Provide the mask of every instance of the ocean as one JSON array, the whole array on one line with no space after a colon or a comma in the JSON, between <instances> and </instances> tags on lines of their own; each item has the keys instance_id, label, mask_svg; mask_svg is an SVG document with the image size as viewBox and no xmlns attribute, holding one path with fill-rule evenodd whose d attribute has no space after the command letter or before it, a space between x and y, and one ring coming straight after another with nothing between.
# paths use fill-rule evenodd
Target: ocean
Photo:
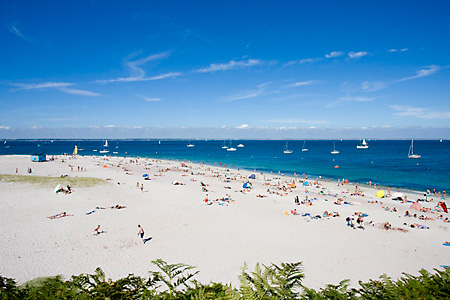
<instances>
[{"instance_id":1,"label":"ocean","mask_svg":"<svg viewBox=\"0 0 450 300\"><path fill-rule=\"evenodd\" d=\"M119 156L134 156L178 160L185 160L213 165L223 164L230 167L270 173L295 174L335 179L342 178L363 184L371 181L379 185L423 191L429 188L438 191L450 191L450 140L414 140L414 152L423 156L419 159L408 159L408 152L411 140L370 140L368 149L357 149L356 146L361 142L356 140L306 140L305 147L310 151L302 152L303 140L233 140L232 144L238 151L232 152L222 149L223 144L230 146L230 141L213 140L108 140L110 152L106 155ZM28 155L39 152L43 152L49 155L57 155L65 153L72 154L75 144L80 150L78 155L104 155L99 153L104 140L8 140L0 142L0 155L23 154ZM283 153L288 141L288 148L294 152L290 154ZM340 153L335 155L331 154L334 145ZM187 143L193 143L195 147L187 147ZM236 148L241 142L245 147Z\"/></svg>"}]
</instances>

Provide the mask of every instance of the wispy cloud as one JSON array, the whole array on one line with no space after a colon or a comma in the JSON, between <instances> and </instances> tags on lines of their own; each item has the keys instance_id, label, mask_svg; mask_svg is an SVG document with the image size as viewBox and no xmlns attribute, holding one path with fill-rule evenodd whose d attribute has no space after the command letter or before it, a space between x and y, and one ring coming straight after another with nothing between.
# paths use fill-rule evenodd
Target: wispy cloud
<instances>
[{"instance_id":1,"label":"wispy cloud","mask_svg":"<svg viewBox=\"0 0 450 300\"><path fill-rule=\"evenodd\" d=\"M102 83L125 82L131 82L146 81L159 80L167 78L172 78L177 77L183 74L179 72L171 72L159 75L148 77L146 77L146 72L142 66L147 63L162 60L168 58L170 55L170 51L163 52L155 54L139 59L133 60L135 57L140 55L143 51L137 51L127 56L124 61L125 66L129 69L130 76L103 80L96 80L95 83Z\"/></svg>"},{"instance_id":2,"label":"wispy cloud","mask_svg":"<svg viewBox=\"0 0 450 300\"><path fill-rule=\"evenodd\" d=\"M360 51L358 52L349 52L348 55L350 58L356 59L360 58L369 54L369 52L364 51Z\"/></svg>"},{"instance_id":3,"label":"wispy cloud","mask_svg":"<svg viewBox=\"0 0 450 300\"><path fill-rule=\"evenodd\" d=\"M302 81L291 84L286 86L287 87L292 87L307 86L317 84L321 81L315 80L309 80L307 81Z\"/></svg>"},{"instance_id":4,"label":"wispy cloud","mask_svg":"<svg viewBox=\"0 0 450 300\"><path fill-rule=\"evenodd\" d=\"M42 83L29 84L19 83L9 83L7 84L16 87L14 90L36 90L41 91L54 90L58 90L67 94L79 95L84 96L101 96L100 94L93 92L85 90L70 88L67 87L75 85L75 84L67 82L44 82Z\"/></svg>"},{"instance_id":5,"label":"wispy cloud","mask_svg":"<svg viewBox=\"0 0 450 300\"><path fill-rule=\"evenodd\" d=\"M24 90L47 89L62 88L70 86L74 85L72 84L74 83L62 82L44 82L42 83L33 84L13 83L9 83L9 85L17 87L17 90Z\"/></svg>"},{"instance_id":6,"label":"wispy cloud","mask_svg":"<svg viewBox=\"0 0 450 300\"><path fill-rule=\"evenodd\" d=\"M396 49L392 48L394 49L389 49L388 52L402 52L409 51L409 50L408 48Z\"/></svg>"},{"instance_id":7,"label":"wispy cloud","mask_svg":"<svg viewBox=\"0 0 450 300\"><path fill-rule=\"evenodd\" d=\"M150 102L155 102L162 101L162 99L160 98L146 97L142 97L145 101Z\"/></svg>"},{"instance_id":8,"label":"wispy cloud","mask_svg":"<svg viewBox=\"0 0 450 300\"><path fill-rule=\"evenodd\" d=\"M395 105L393 105L389 107L395 111L394 115L401 116L414 117L422 119L446 119L450 118L450 112L442 111L434 111L428 108L415 107L407 106Z\"/></svg>"},{"instance_id":9,"label":"wispy cloud","mask_svg":"<svg viewBox=\"0 0 450 300\"><path fill-rule=\"evenodd\" d=\"M388 83L378 81L374 82L373 82L366 81L361 83L361 89L365 91L372 92L380 90L386 88L388 85Z\"/></svg>"},{"instance_id":10,"label":"wispy cloud","mask_svg":"<svg viewBox=\"0 0 450 300\"><path fill-rule=\"evenodd\" d=\"M225 98L221 100L224 102L232 102L234 101L248 99L257 97L263 95L264 91L265 90L260 89L259 90L249 91L237 94L228 98Z\"/></svg>"},{"instance_id":11,"label":"wispy cloud","mask_svg":"<svg viewBox=\"0 0 450 300\"><path fill-rule=\"evenodd\" d=\"M84 96L93 96L91 97L101 96L100 94L93 92L85 90L68 88L59 88L59 90L65 93L70 94Z\"/></svg>"},{"instance_id":12,"label":"wispy cloud","mask_svg":"<svg viewBox=\"0 0 450 300\"><path fill-rule=\"evenodd\" d=\"M373 100L377 99L375 97L371 97L355 96L346 95L346 96L338 98L338 100L325 105L326 108L333 107L341 103L346 102L360 102L360 103L373 101Z\"/></svg>"},{"instance_id":13,"label":"wispy cloud","mask_svg":"<svg viewBox=\"0 0 450 300\"><path fill-rule=\"evenodd\" d=\"M42 42L37 41L34 39L30 37L25 35L19 30L18 25L19 22L17 20L17 22L10 24L7 28L11 33L24 40L30 43L37 45L44 46L49 48L53 48L52 47Z\"/></svg>"},{"instance_id":14,"label":"wispy cloud","mask_svg":"<svg viewBox=\"0 0 450 300\"><path fill-rule=\"evenodd\" d=\"M212 64L208 67L195 70L195 72L204 73L222 71L246 68L255 66L263 64L262 63L262 61L258 59L250 59L246 60L238 61L232 60L227 63Z\"/></svg>"},{"instance_id":15,"label":"wispy cloud","mask_svg":"<svg viewBox=\"0 0 450 300\"><path fill-rule=\"evenodd\" d=\"M440 70L441 68L440 66L436 65L429 65L431 66L427 66L423 67L417 71L416 70L416 75L408 77L395 81L396 82L401 82L410 80L423 77L429 76L434 74Z\"/></svg>"},{"instance_id":16,"label":"wispy cloud","mask_svg":"<svg viewBox=\"0 0 450 300\"><path fill-rule=\"evenodd\" d=\"M283 66L289 66L297 64L301 64L310 63L322 60L322 58L304 58L306 59L294 60L290 61L284 64Z\"/></svg>"},{"instance_id":17,"label":"wispy cloud","mask_svg":"<svg viewBox=\"0 0 450 300\"><path fill-rule=\"evenodd\" d=\"M331 53L325 55L326 58L332 58L341 56L345 55L345 53L341 51L334 51L330 52Z\"/></svg>"}]
</instances>

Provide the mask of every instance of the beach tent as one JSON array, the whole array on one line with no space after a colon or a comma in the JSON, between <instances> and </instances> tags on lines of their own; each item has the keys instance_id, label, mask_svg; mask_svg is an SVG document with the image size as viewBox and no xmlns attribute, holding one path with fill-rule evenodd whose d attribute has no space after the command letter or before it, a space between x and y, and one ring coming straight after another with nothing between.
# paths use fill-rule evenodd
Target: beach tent
<instances>
[{"instance_id":1,"label":"beach tent","mask_svg":"<svg viewBox=\"0 0 450 300\"><path fill-rule=\"evenodd\" d=\"M46 154L42 153L38 153L36 154L32 154L31 157L31 161L34 162L45 162L46 160Z\"/></svg>"},{"instance_id":2,"label":"beach tent","mask_svg":"<svg viewBox=\"0 0 450 300\"><path fill-rule=\"evenodd\" d=\"M414 202L416 203L411 204L410 208L413 209L417 210L421 210L422 206L422 204L421 206L418 202Z\"/></svg>"},{"instance_id":3,"label":"beach tent","mask_svg":"<svg viewBox=\"0 0 450 300\"><path fill-rule=\"evenodd\" d=\"M177 185L181 184L177 181L172 181L171 185L172 184L173 185Z\"/></svg>"},{"instance_id":4,"label":"beach tent","mask_svg":"<svg viewBox=\"0 0 450 300\"><path fill-rule=\"evenodd\" d=\"M376 197L379 198L383 198L385 193L384 190L380 190L376 193Z\"/></svg>"},{"instance_id":5,"label":"beach tent","mask_svg":"<svg viewBox=\"0 0 450 300\"><path fill-rule=\"evenodd\" d=\"M247 181L245 184L244 182L243 188L251 188L251 186Z\"/></svg>"},{"instance_id":6,"label":"beach tent","mask_svg":"<svg viewBox=\"0 0 450 300\"><path fill-rule=\"evenodd\" d=\"M249 179L255 179L256 178L255 174L251 174L249 177Z\"/></svg>"}]
</instances>

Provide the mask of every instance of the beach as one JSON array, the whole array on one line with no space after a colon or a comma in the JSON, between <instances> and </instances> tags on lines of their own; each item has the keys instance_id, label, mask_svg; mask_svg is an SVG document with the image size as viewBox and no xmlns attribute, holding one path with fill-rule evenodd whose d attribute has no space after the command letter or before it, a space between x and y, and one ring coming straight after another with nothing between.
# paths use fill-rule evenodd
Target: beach
<instances>
[{"instance_id":1,"label":"beach","mask_svg":"<svg viewBox=\"0 0 450 300\"><path fill-rule=\"evenodd\" d=\"M360 195L352 195L355 191L355 182L338 186L336 181L253 172L182 161L129 157L71 156L54 156L54 160L40 163L32 163L29 156L21 155L0 156L0 175L5 175L0 182L0 237L3 242L0 248L0 272L3 276L16 278L20 283L41 276L62 275L66 278L81 273L91 273L100 266L109 278L118 279L132 273L145 277L153 267L151 261L160 258L170 263L183 263L194 266L201 272L195 278L206 283L210 281L228 283L238 286L238 276L245 262L252 271L257 262L265 264L303 261L305 276L303 283L307 286L317 288L349 278L353 287L360 280L374 279L385 273L395 279L404 272L415 274L423 267L429 271L449 263L450 248L442 244L449 239L449 225L438 216L448 217L447 213L435 209L437 202L449 200L432 195L429 202L419 202L427 211L411 210L411 202L375 197L378 190L371 186L359 186ZM408 201L422 200L424 191L402 191ZM75 179L70 183L71 193L54 192L58 182L64 190L68 179ZM138 236L138 224L144 229L145 244ZM358 215L364 216L362 230L356 222ZM404 217L406 211L425 218ZM347 226L346 217L353 217L354 226ZM297 196L305 204L296 205L293 200ZM323 216L325 211L340 216L332 217ZM99 224L101 232L96 236L93 231ZM387 221L393 227L387 230L383 227ZM48 218L64 212L68 216ZM76 180L82 178L94 178L98 180ZM117 205L126 207L119 209L110 208ZM244 183L249 183L250 188L244 189Z\"/></svg>"}]
</instances>

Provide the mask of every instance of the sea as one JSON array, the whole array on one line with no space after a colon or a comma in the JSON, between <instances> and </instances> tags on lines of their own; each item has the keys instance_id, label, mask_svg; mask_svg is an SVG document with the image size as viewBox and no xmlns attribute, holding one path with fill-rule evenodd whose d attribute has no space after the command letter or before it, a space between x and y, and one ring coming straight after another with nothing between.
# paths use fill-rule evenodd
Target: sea
<instances>
[{"instance_id":1,"label":"sea","mask_svg":"<svg viewBox=\"0 0 450 300\"><path fill-rule=\"evenodd\" d=\"M185 161L250 170L256 172L291 175L328 178L337 180L345 178L352 182L363 184L370 182L387 187L419 191L429 189L439 191L450 191L450 140L414 140L414 153L422 155L419 159L407 158L412 140L369 140L369 149L356 149L362 141L356 140L227 140L108 140L108 156L144 157ZM99 152L106 140L1 140L0 145L0 155L45 153L49 155L72 154L75 144L79 149L78 154L85 156L105 156ZM221 148L225 146L237 148L232 152ZM286 148L294 152L288 154L283 153ZM335 147L339 154L331 154ZM237 147L240 143L245 147ZM188 143L195 146L187 147ZM306 147L308 151L301 150Z\"/></svg>"}]
</instances>

